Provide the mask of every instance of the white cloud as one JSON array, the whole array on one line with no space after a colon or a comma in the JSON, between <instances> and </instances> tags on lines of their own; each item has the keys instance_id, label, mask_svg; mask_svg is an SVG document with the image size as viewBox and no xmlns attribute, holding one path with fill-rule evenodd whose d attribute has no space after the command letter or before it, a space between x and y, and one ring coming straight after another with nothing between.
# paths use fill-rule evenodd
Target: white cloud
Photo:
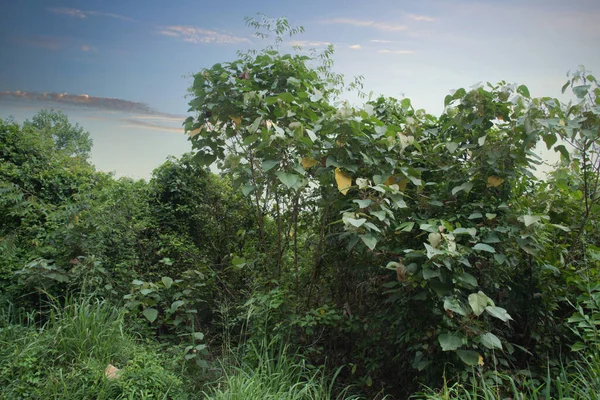
<instances>
[{"instance_id":1,"label":"white cloud","mask_svg":"<svg viewBox=\"0 0 600 400\"><path fill-rule=\"evenodd\" d=\"M313 41L299 40L289 41L289 45L293 46L306 47L310 46L311 47L325 47L331 45L331 43L330 42L320 41Z\"/></svg>"},{"instance_id":2,"label":"white cloud","mask_svg":"<svg viewBox=\"0 0 600 400\"><path fill-rule=\"evenodd\" d=\"M372 43L381 43L386 44L393 43L393 41L387 40L382 40L374 39L369 41Z\"/></svg>"},{"instance_id":3,"label":"white cloud","mask_svg":"<svg viewBox=\"0 0 600 400\"><path fill-rule=\"evenodd\" d=\"M97 52L97 49L95 47L84 44L82 44L81 49L84 52Z\"/></svg>"},{"instance_id":4,"label":"white cloud","mask_svg":"<svg viewBox=\"0 0 600 400\"><path fill-rule=\"evenodd\" d=\"M201 28L190 26L167 26L160 29L158 33L165 36L176 37L186 42L195 43L238 43L245 42L250 43L249 39L235 36Z\"/></svg>"},{"instance_id":5,"label":"white cloud","mask_svg":"<svg viewBox=\"0 0 600 400\"><path fill-rule=\"evenodd\" d=\"M410 18L417 21L432 22L436 20L435 18L423 15L421 15L409 14L409 18Z\"/></svg>"},{"instance_id":6,"label":"white cloud","mask_svg":"<svg viewBox=\"0 0 600 400\"><path fill-rule=\"evenodd\" d=\"M407 29L406 25L383 22L379 22L370 20L361 20L345 18L335 18L328 20L322 21L323 23L332 24L343 24L350 25L358 27L369 27L383 31L403 31Z\"/></svg>"},{"instance_id":7,"label":"white cloud","mask_svg":"<svg viewBox=\"0 0 600 400\"><path fill-rule=\"evenodd\" d=\"M379 53L386 54L399 54L403 55L414 54L415 52L411 50L396 50L382 49L384 50L379 50Z\"/></svg>"},{"instance_id":8,"label":"white cloud","mask_svg":"<svg viewBox=\"0 0 600 400\"><path fill-rule=\"evenodd\" d=\"M129 21L133 21L132 18L117 14L101 12L97 11L86 11L78 9L62 7L58 8L54 7L49 9L47 10L55 14L64 15L74 18L84 19L90 16L101 16L113 18L123 20Z\"/></svg>"},{"instance_id":9,"label":"white cloud","mask_svg":"<svg viewBox=\"0 0 600 400\"><path fill-rule=\"evenodd\" d=\"M360 44L357 44L349 46L350 49L357 49L355 50L361 49L361 45Z\"/></svg>"}]
</instances>

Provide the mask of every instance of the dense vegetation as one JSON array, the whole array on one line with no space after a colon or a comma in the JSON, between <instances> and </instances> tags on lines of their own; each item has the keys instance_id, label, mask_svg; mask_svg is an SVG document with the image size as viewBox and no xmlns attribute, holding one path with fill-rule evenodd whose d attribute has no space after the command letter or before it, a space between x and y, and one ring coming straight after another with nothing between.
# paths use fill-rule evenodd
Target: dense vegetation
<instances>
[{"instance_id":1,"label":"dense vegetation","mask_svg":"<svg viewBox=\"0 0 600 400\"><path fill-rule=\"evenodd\" d=\"M571 74L562 91L571 90L574 98L567 105L553 98L531 98L526 85L488 84L469 90L460 89L444 98L445 111L438 117L414 109L409 99L370 98L358 107L339 100L346 89L360 92L360 79L346 87L341 76L332 73L331 51L285 54L278 49L285 35L300 33L283 19L249 20L260 36L274 36L274 46L239 54L238 59L204 69L194 76L186 129L195 151L159 165L149 181L127 179L96 171L88 160L92 144L88 133L61 113L44 111L22 124L0 119L0 302L0 384L4 398L118 398L311 399L346 398L596 398L600 390L600 300L598 215L600 211L600 89L595 78L582 69ZM535 171L543 161L535 150L541 143L545 151L560 152L561 161L546 177ZM115 378L105 376L108 364L119 369ZM218 167L219 175L210 172L210 165Z\"/></svg>"}]
</instances>

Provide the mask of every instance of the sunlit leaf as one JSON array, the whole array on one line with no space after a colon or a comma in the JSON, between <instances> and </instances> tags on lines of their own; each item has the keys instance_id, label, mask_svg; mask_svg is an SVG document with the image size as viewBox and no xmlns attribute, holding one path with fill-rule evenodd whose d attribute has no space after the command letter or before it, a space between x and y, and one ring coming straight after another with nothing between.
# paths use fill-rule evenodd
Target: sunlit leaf
<instances>
[{"instance_id":1,"label":"sunlit leaf","mask_svg":"<svg viewBox=\"0 0 600 400\"><path fill-rule=\"evenodd\" d=\"M480 316L485 310L489 303L493 303L489 297L480 291L477 293L473 293L468 296L468 301L473 311L476 316Z\"/></svg>"},{"instance_id":2,"label":"sunlit leaf","mask_svg":"<svg viewBox=\"0 0 600 400\"><path fill-rule=\"evenodd\" d=\"M343 172L340 168L336 168L335 171L335 178L337 185L339 191L344 195L346 195L352 183L352 179L351 178L347 173Z\"/></svg>"},{"instance_id":3,"label":"sunlit leaf","mask_svg":"<svg viewBox=\"0 0 600 400\"><path fill-rule=\"evenodd\" d=\"M486 312L492 316L493 316L503 321L503 322L507 322L513 318L507 313L507 312L504 308L493 306L487 306L485 309Z\"/></svg>"},{"instance_id":4,"label":"sunlit leaf","mask_svg":"<svg viewBox=\"0 0 600 400\"><path fill-rule=\"evenodd\" d=\"M501 185L504 181L504 179L497 176L489 176L487 179L487 187L497 187Z\"/></svg>"},{"instance_id":5,"label":"sunlit leaf","mask_svg":"<svg viewBox=\"0 0 600 400\"><path fill-rule=\"evenodd\" d=\"M316 160L312 158L308 157L304 157L301 162L302 166L305 170L307 170L312 167L318 164L319 162Z\"/></svg>"}]
</instances>

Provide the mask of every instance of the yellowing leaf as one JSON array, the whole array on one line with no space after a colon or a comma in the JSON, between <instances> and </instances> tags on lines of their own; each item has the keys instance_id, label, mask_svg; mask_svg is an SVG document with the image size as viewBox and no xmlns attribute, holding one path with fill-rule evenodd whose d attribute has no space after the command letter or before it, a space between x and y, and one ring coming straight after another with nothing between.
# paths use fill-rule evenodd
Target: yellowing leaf
<instances>
[{"instance_id":1,"label":"yellowing leaf","mask_svg":"<svg viewBox=\"0 0 600 400\"><path fill-rule=\"evenodd\" d=\"M306 170L318 164L318 161L312 158L308 157L303 157L301 163L302 163L302 167Z\"/></svg>"},{"instance_id":2,"label":"yellowing leaf","mask_svg":"<svg viewBox=\"0 0 600 400\"><path fill-rule=\"evenodd\" d=\"M504 179L497 176L489 176L487 180L487 187L497 187L501 185L504 181Z\"/></svg>"},{"instance_id":3,"label":"yellowing leaf","mask_svg":"<svg viewBox=\"0 0 600 400\"><path fill-rule=\"evenodd\" d=\"M484 366L484 360L482 356L480 355L478 355L478 365L483 366Z\"/></svg>"},{"instance_id":4,"label":"yellowing leaf","mask_svg":"<svg viewBox=\"0 0 600 400\"><path fill-rule=\"evenodd\" d=\"M388 186L389 186L393 184L397 184L398 183L396 177L392 175L383 183Z\"/></svg>"},{"instance_id":5,"label":"yellowing leaf","mask_svg":"<svg viewBox=\"0 0 600 400\"><path fill-rule=\"evenodd\" d=\"M352 179L349 175L338 168L336 168L335 171L335 178L337 185L339 191L344 195L346 195L352 183Z\"/></svg>"},{"instance_id":6,"label":"yellowing leaf","mask_svg":"<svg viewBox=\"0 0 600 400\"><path fill-rule=\"evenodd\" d=\"M241 117L234 117L230 116L231 119L237 126L241 125L241 121L242 121Z\"/></svg>"},{"instance_id":7,"label":"yellowing leaf","mask_svg":"<svg viewBox=\"0 0 600 400\"><path fill-rule=\"evenodd\" d=\"M190 130L188 133L190 137L191 138L192 138L197 135L201 132L201 128L196 128L198 129Z\"/></svg>"},{"instance_id":8,"label":"yellowing leaf","mask_svg":"<svg viewBox=\"0 0 600 400\"><path fill-rule=\"evenodd\" d=\"M399 190L400 191L404 192L406 190L407 184L409 181L408 179L404 178L398 182Z\"/></svg>"}]
</instances>

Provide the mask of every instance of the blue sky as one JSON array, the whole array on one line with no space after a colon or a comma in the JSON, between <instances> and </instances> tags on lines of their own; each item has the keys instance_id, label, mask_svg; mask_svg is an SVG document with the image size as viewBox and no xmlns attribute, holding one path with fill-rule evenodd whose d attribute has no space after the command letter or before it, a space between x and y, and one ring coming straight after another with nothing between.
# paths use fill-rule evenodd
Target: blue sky
<instances>
[{"instance_id":1,"label":"blue sky","mask_svg":"<svg viewBox=\"0 0 600 400\"><path fill-rule=\"evenodd\" d=\"M82 0L78 1L0 0L0 118L11 116L21 122L43 108L61 109L90 132L94 140L92 160L100 170L116 172L118 176L145 178L169 155L179 155L191 149L181 126L187 111L186 91L192 74L215 63L235 59L236 51L265 46L244 23L244 18L261 12L273 17L286 16L293 25L302 25L307 32L284 45L283 50L290 49L293 43L318 48L331 42L336 48L334 69L348 76L364 75L365 90L394 97L407 96L418 107L438 115L443 109L443 98L449 91L481 82L504 80L528 85L533 96L559 96L566 71L582 64L597 74L600 68L600 0L545 1L531 0L447 0L429 1L376 0L234 1Z\"/></svg>"}]
</instances>

